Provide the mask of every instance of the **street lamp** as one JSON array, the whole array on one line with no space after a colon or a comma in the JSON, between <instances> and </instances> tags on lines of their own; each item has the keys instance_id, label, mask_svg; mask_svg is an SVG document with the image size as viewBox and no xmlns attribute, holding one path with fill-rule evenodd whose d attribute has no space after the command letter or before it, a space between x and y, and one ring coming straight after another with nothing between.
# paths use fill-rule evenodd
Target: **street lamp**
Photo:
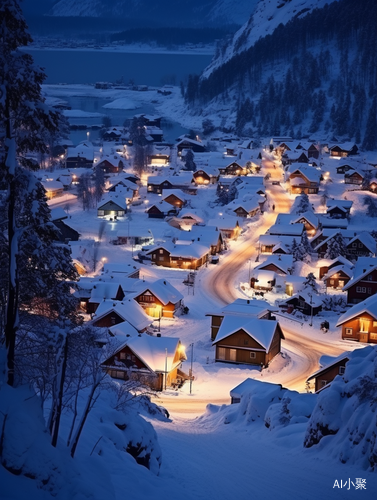
<instances>
[{"instance_id":1,"label":"street lamp","mask_svg":"<svg viewBox=\"0 0 377 500\"><path fill-rule=\"evenodd\" d=\"M193 355L194 343L192 343L188 346L190 347L191 345L191 360L190 377L190 394L192 394L192 384L193 374L192 376L193 370Z\"/></svg>"}]
</instances>

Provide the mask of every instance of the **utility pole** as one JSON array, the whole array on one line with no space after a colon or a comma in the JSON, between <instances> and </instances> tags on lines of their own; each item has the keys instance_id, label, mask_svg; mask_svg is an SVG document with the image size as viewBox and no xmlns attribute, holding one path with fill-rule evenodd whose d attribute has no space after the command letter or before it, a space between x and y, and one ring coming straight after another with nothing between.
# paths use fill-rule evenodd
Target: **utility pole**
<instances>
[{"instance_id":1,"label":"utility pole","mask_svg":"<svg viewBox=\"0 0 377 500\"><path fill-rule=\"evenodd\" d=\"M313 311L312 298L312 294L309 294L310 299L311 313L311 318L309 326L311 326L312 328L313 320Z\"/></svg>"},{"instance_id":2,"label":"utility pole","mask_svg":"<svg viewBox=\"0 0 377 500\"><path fill-rule=\"evenodd\" d=\"M190 394L192 394L192 388L193 370L193 355L194 343L192 343L190 344L191 348L191 360L190 377Z\"/></svg>"},{"instance_id":3,"label":"utility pole","mask_svg":"<svg viewBox=\"0 0 377 500\"><path fill-rule=\"evenodd\" d=\"M165 390L166 392L167 382L167 348L165 348Z\"/></svg>"}]
</instances>

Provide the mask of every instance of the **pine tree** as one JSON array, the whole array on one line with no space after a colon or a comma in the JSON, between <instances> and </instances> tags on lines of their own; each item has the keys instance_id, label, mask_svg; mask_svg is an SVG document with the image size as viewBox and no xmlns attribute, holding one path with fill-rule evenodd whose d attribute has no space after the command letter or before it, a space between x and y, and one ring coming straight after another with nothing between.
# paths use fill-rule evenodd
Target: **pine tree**
<instances>
[{"instance_id":1,"label":"pine tree","mask_svg":"<svg viewBox=\"0 0 377 500\"><path fill-rule=\"evenodd\" d=\"M196 171L196 165L194 161L194 154L192 150L190 149L188 149L185 156L185 170L191 171L194 172Z\"/></svg>"},{"instance_id":2,"label":"pine tree","mask_svg":"<svg viewBox=\"0 0 377 500\"><path fill-rule=\"evenodd\" d=\"M336 258L340 256L344 256L344 258L347 254L347 250L345 241L343 237L340 233L336 233L334 237L329 240L327 244L327 249L325 253L324 257L328 259L332 259Z\"/></svg>"},{"instance_id":3,"label":"pine tree","mask_svg":"<svg viewBox=\"0 0 377 500\"><path fill-rule=\"evenodd\" d=\"M304 280L303 284L305 288L309 288L313 291L317 293L318 289L317 289L318 287L316 279L313 273L311 271L306 277L305 282Z\"/></svg>"},{"instance_id":4,"label":"pine tree","mask_svg":"<svg viewBox=\"0 0 377 500\"><path fill-rule=\"evenodd\" d=\"M30 54L19 49L32 41L27 31L27 27L17 0L3 0L0 4L0 143L3 147L0 151L0 175L4 180L8 192L4 208L5 216L7 269L6 278L6 314L4 332L7 351L7 380L9 385L14 385L14 363L16 336L19 325L19 314L21 294L24 290L21 268L26 255L22 255L27 233L32 236L30 226L24 224L29 214L38 228L48 229L48 213L40 214L41 207L47 208L34 175L23 166L35 169L35 165L28 161L24 155L27 150L42 153L48 152L45 140L45 132L54 133L59 129L59 114L48 109L41 94L41 85L45 78L43 71L36 67ZM45 277L50 270L51 261L36 263L36 270L40 271L38 276ZM20 210L28 196L30 213L28 214ZM46 239L45 257L50 258ZM38 245L32 258L37 257L39 250Z\"/></svg>"},{"instance_id":5,"label":"pine tree","mask_svg":"<svg viewBox=\"0 0 377 500\"><path fill-rule=\"evenodd\" d=\"M362 148L368 151L371 151L377 149L377 98L376 95L373 99L369 112L365 132L364 139L362 144Z\"/></svg>"}]
</instances>

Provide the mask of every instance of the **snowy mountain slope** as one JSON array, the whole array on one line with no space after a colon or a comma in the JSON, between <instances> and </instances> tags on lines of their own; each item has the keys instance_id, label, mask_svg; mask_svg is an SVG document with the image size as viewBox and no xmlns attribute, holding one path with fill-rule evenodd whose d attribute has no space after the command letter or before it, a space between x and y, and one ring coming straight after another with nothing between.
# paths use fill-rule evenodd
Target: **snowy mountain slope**
<instances>
[{"instance_id":1,"label":"snowy mountain slope","mask_svg":"<svg viewBox=\"0 0 377 500\"><path fill-rule=\"evenodd\" d=\"M166 0L155 2L148 0L114 0L110 2L105 0L83 0L79 2L72 0L57 0L52 7L49 14L55 16L63 16L103 17L112 18L116 17L133 18L144 18L147 22L156 21L161 25L170 23L175 24L180 24L189 20L193 25L226 25L233 24L242 25L253 12L258 0L208 0L204 3L197 0L180 0L178 10L173 0ZM185 10L185 18L181 16Z\"/></svg>"},{"instance_id":2,"label":"snowy mountain slope","mask_svg":"<svg viewBox=\"0 0 377 500\"><path fill-rule=\"evenodd\" d=\"M237 54L249 48L260 38L270 34L281 24L285 24L292 19L302 17L316 8L322 8L325 4L329 4L336 0L259 0L254 13L244 25L237 31L229 45L220 52L203 74L204 77L208 77L214 69L223 64Z\"/></svg>"}]
</instances>

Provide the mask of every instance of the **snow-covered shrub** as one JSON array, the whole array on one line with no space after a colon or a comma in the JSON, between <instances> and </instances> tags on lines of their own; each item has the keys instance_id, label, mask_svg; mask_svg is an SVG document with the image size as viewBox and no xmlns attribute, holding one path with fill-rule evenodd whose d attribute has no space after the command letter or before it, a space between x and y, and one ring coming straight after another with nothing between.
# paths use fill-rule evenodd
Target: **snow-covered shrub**
<instances>
[{"instance_id":1,"label":"snow-covered shrub","mask_svg":"<svg viewBox=\"0 0 377 500\"><path fill-rule=\"evenodd\" d=\"M362 349L357 349L351 354L343 377L338 377L318 395L317 403L309 422L304 442L304 447L311 447L322 441L328 453L344 463L357 463L365 469L377 470L377 346L369 346Z\"/></svg>"},{"instance_id":2,"label":"snow-covered shrub","mask_svg":"<svg viewBox=\"0 0 377 500\"><path fill-rule=\"evenodd\" d=\"M337 295L339 296L332 295L334 296L323 296L322 298L323 306L323 310L328 311L340 312L340 311L344 310L347 305L347 302L345 297Z\"/></svg>"},{"instance_id":3,"label":"snow-covered shrub","mask_svg":"<svg viewBox=\"0 0 377 500\"><path fill-rule=\"evenodd\" d=\"M266 427L272 430L280 427L284 427L293 424L306 423L309 419L316 403L316 395L312 394L301 394L297 392L287 390L279 403L273 404L267 410L264 421Z\"/></svg>"}]
</instances>

